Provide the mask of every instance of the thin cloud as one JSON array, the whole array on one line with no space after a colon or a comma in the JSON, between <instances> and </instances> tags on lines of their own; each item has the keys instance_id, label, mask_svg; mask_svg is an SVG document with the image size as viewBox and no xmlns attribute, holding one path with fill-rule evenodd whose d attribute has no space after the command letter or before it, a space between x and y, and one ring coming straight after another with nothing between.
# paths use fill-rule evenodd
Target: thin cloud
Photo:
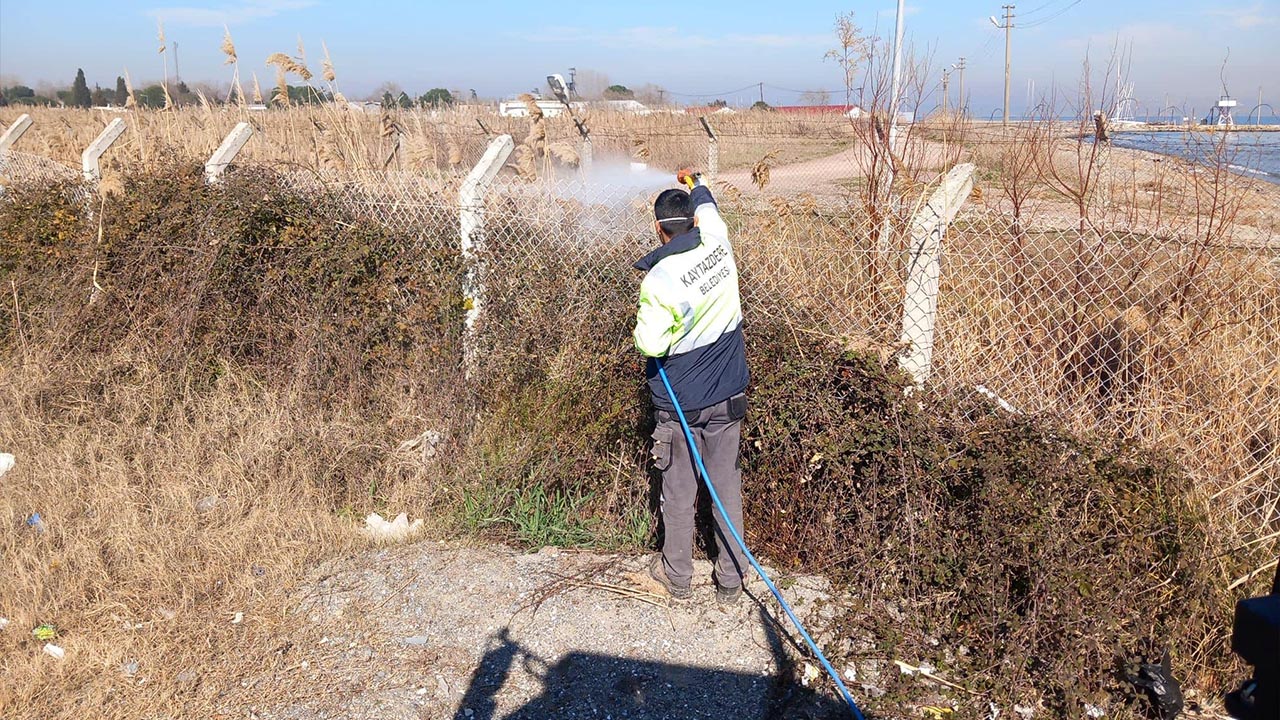
<instances>
[{"instance_id":1,"label":"thin cloud","mask_svg":"<svg viewBox=\"0 0 1280 720\"><path fill-rule=\"evenodd\" d=\"M828 34L729 34L717 36L690 34L685 30L674 27L640 26L600 31L568 26L546 27L532 33L512 32L507 35L529 42L548 44L590 44L609 47L624 47L647 50L668 50L722 48L732 47L777 49L821 45L830 41Z\"/></svg>"},{"instance_id":2,"label":"thin cloud","mask_svg":"<svg viewBox=\"0 0 1280 720\"><path fill-rule=\"evenodd\" d=\"M1204 10L1205 15L1225 18L1236 27L1242 29L1249 29L1266 25L1274 24L1279 20L1276 11L1269 9L1263 2L1257 2L1247 7L1223 8Z\"/></svg>"},{"instance_id":3,"label":"thin cloud","mask_svg":"<svg viewBox=\"0 0 1280 720\"><path fill-rule=\"evenodd\" d=\"M276 16L287 11L302 9L315 5L315 0L242 0L238 3L211 7L182 6L158 8L148 11L148 15L155 17L172 26L219 27L226 25L235 25Z\"/></svg>"}]
</instances>

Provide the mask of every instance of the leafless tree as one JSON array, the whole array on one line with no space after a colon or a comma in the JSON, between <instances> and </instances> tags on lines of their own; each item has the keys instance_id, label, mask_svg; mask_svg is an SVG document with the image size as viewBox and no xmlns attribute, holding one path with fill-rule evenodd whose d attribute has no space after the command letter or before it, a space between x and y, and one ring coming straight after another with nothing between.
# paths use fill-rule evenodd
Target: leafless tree
<instances>
[{"instance_id":1,"label":"leafless tree","mask_svg":"<svg viewBox=\"0 0 1280 720\"><path fill-rule=\"evenodd\" d=\"M869 41L855 21L855 14L851 11L837 15L834 25L837 47L830 50L824 55L825 59L834 60L842 69L844 76L846 106L851 105L851 97L861 63L869 56Z\"/></svg>"}]
</instances>

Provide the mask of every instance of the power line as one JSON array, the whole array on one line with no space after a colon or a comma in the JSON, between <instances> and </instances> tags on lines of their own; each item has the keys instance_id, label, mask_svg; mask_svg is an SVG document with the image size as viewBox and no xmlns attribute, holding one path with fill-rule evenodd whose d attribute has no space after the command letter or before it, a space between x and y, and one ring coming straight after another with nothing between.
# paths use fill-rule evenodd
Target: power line
<instances>
[{"instance_id":1,"label":"power line","mask_svg":"<svg viewBox=\"0 0 1280 720\"><path fill-rule=\"evenodd\" d=\"M1038 12L1051 5L1059 0L1049 0L1044 3L1029 11L1023 12L1023 16L1031 15Z\"/></svg>"},{"instance_id":2,"label":"power line","mask_svg":"<svg viewBox=\"0 0 1280 720\"><path fill-rule=\"evenodd\" d=\"M811 92L820 93L822 92L833 93L838 91L834 90L822 88L815 88L800 90L782 87L765 83L764 87L774 90L800 94Z\"/></svg>"},{"instance_id":3,"label":"power line","mask_svg":"<svg viewBox=\"0 0 1280 720\"><path fill-rule=\"evenodd\" d=\"M667 94L694 98L723 96L756 89L759 83L754 83L737 89L722 92L700 93L685 93L667 90Z\"/></svg>"},{"instance_id":4,"label":"power line","mask_svg":"<svg viewBox=\"0 0 1280 720\"><path fill-rule=\"evenodd\" d=\"M1042 25L1062 15L1081 2L1081 0L1074 0L1056 12L1046 17L1037 20L1028 24L1020 25L1020 29L1028 29Z\"/></svg>"}]
</instances>

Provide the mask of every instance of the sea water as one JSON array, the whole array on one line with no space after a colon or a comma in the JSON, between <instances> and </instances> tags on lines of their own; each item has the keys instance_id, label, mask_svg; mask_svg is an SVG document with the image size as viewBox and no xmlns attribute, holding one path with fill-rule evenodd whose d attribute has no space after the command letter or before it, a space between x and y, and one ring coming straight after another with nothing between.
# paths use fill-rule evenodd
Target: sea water
<instances>
[{"instance_id":1,"label":"sea water","mask_svg":"<svg viewBox=\"0 0 1280 720\"><path fill-rule=\"evenodd\" d=\"M1217 157L1217 146L1223 139L1223 134L1198 130L1182 132L1150 132L1134 131L1114 132L1110 135L1113 146L1141 150L1193 160L1206 164L1214 164ZM1280 184L1280 132L1234 131L1226 134L1226 147L1223 157L1231 169L1244 175Z\"/></svg>"}]
</instances>

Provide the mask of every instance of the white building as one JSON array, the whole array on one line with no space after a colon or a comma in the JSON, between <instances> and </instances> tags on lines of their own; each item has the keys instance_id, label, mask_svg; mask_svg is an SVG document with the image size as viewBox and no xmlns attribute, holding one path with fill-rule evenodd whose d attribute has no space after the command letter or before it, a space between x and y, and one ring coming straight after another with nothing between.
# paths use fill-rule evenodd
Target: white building
<instances>
[{"instance_id":1,"label":"white building","mask_svg":"<svg viewBox=\"0 0 1280 720\"><path fill-rule=\"evenodd\" d=\"M522 118L529 117L529 108L525 101L517 99L502 101L499 105L499 114L504 117ZM565 112L566 108L564 104L557 100L545 99L535 99L534 103L546 117L556 117ZM583 108L583 103L572 103L575 112L581 112Z\"/></svg>"}]
</instances>

